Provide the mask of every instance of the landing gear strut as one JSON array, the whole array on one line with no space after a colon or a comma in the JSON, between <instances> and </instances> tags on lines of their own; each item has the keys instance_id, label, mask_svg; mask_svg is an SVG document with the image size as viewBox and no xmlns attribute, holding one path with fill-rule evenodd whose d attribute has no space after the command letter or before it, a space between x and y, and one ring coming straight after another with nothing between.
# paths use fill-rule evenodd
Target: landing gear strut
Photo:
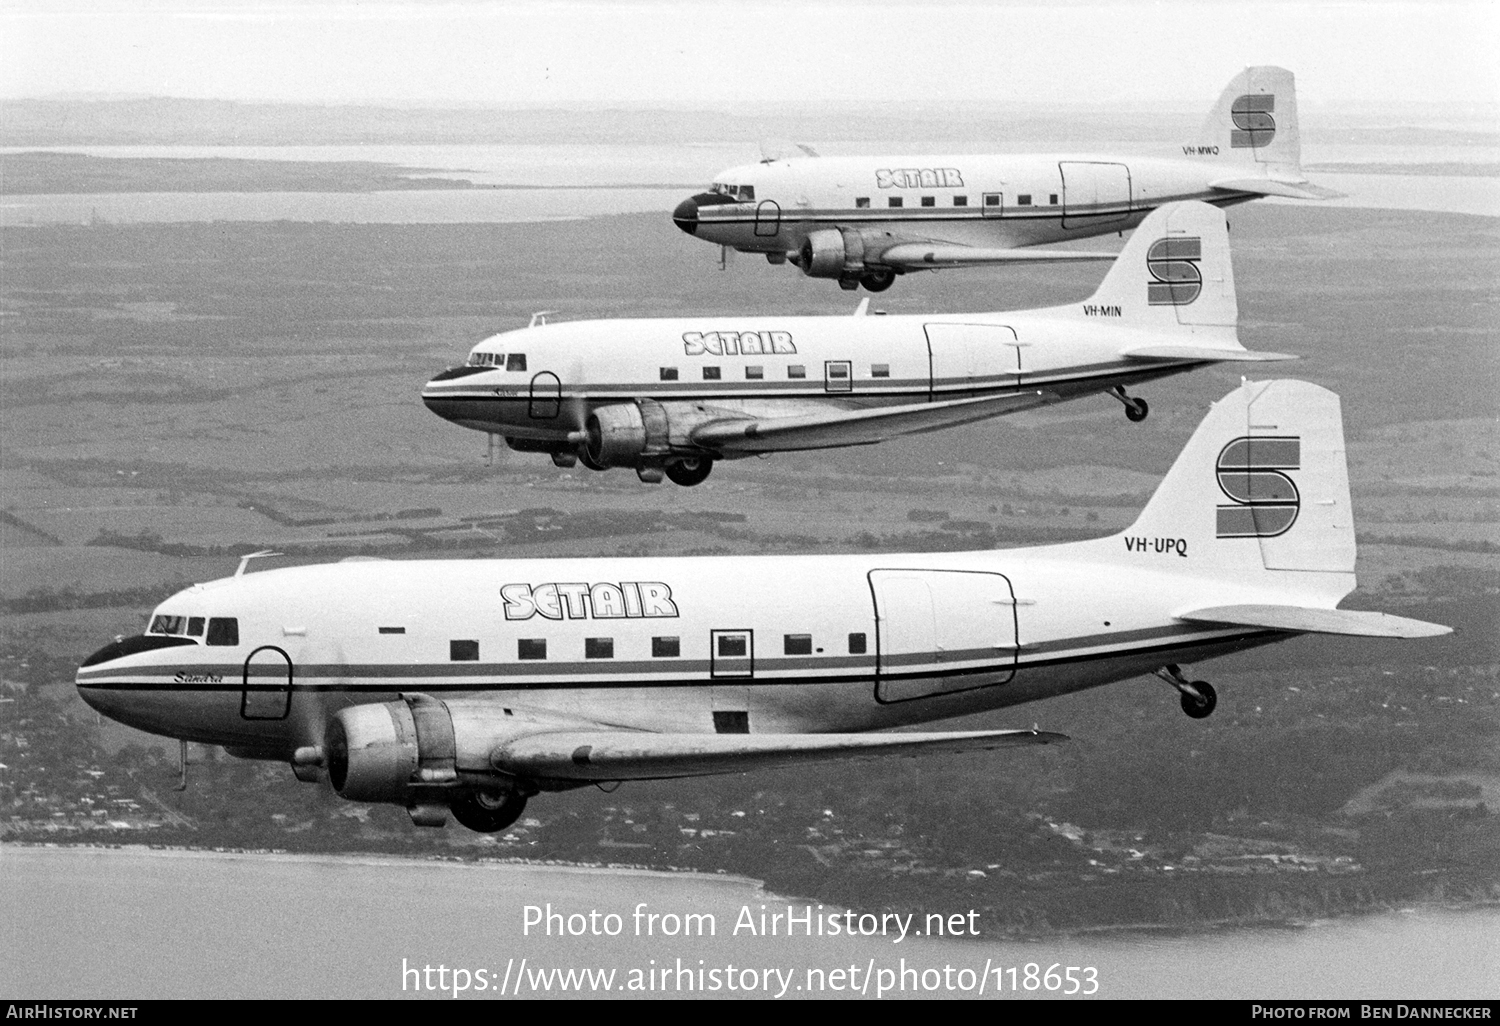
<instances>
[{"instance_id":1,"label":"landing gear strut","mask_svg":"<svg viewBox=\"0 0 1500 1026\"><path fill-rule=\"evenodd\" d=\"M1188 681L1177 664L1169 664L1155 671L1156 675L1179 690L1181 694L1181 705L1185 714L1192 718L1202 719L1211 715L1217 704L1216 690L1205 681Z\"/></svg>"},{"instance_id":2,"label":"landing gear strut","mask_svg":"<svg viewBox=\"0 0 1500 1026\"><path fill-rule=\"evenodd\" d=\"M711 474L713 459L706 457L688 457L668 464L664 467L666 476L675 483L682 486L694 486L704 481Z\"/></svg>"},{"instance_id":3,"label":"landing gear strut","mask_svg":"<svg viewBox=\"0 0 1500 1026\"><path fill-rule=\"evenodd\" d=\"M493 833L512 825L521 815L527 803L527 796L517 791L501 794L479 791L471 791L451 803L450 810L454 818L462 825L476 832Z\"/></svg>"},{"instance_id":4,"label":"landing gear strut","mask_svg":"<svg viewBox=\"0 0 1500 1026\"><path fill-rule=\"evenodd\" d=\"M1117 386L1108 392L1125 406L1125 415L1129 421L1138 423L1145 420L1149 413L1149 406L1145 399L1137 397L1130 397L1126 394L1123 386Z\"/></svg>"}]
</instances>

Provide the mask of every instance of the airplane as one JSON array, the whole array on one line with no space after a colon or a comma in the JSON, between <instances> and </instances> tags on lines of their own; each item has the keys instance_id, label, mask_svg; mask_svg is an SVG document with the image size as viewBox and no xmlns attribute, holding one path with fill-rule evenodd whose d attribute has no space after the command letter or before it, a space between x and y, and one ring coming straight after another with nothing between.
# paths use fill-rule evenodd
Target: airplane
<instances>
[{"instance_id":1,"label":"airplane","mask_svg":"<svg viewBox=\"0 0 1500 1026\"><path fill-rule=\"evenodd\" d=\"M433 412L464 427L500 435L517 451L549 453L557 467L633 467L642 481L696 485L707 478L715 462L771 453L870 444L901 435L936 430L1097 393L1113 394L1133 422L1146 418L1150 406L1125 388L1222 361L1256 362L1295 359L1282 354L1246 351L1236 337L1237 309L1225 214L1206 203L1165 205L1145 219L1091 298L1055 308L1005 313L868 316L863 302L855 316L617 319L538 324L488 337L473 348L465 365L439 373L424 386L423 400Z\"/></svg>"},{"instance_id":2,"label":"airplane","mask_svg":"<svg viewBox=\"0 0 1500 1026\"><path fill-rule=\"evenodd\" d=\"M1449 633L1448 627L1380 613L1336 608L1355 585L1356 553L1339 397L1295 379L1245 383L1211 408L1134 524L1113 537L1019 549L946 553L650 558L389 561L369 558L245 573L182 590L156 607L144 634L115 640L88 657L77 672L77 689L88 705L122 723L250 758L287 761L301 781L326 780L346 800L402 805L418 826L442 826L449 816L477 832L499 831L514 822L533 795L596 784L729 773L821 761L1049 744L1066 736L1041 729L880 732L1000 708L1154 673L1174 687L1188 716L1206 718L1218 704L1214 688L1179 666L1310 633L1413 639Z\"/></svg>"},{"instance_id":3,"label":"airplane","mask_svg":"<svg viewBox=\"0 0 1500 1026\"><path fill-rule=\"evenodd\" d=\"M1341 195L1310 183L1301 170L1294 75L1281 67L1248 67L1229 82L1196 137L1181 144L1181 155L1169 158L1088 154L860 156L836 157L767 155L763 161L720 171L706 191L683 200L673 211L672 220L684 233L730 250L764 254L771 264L792 263L810 277L836 279L842 288L884 291L903 273L964 266L1111 259L1113 253L1027 249L1037 245L1117 233L1137 226L1150 212L1168 201L1201 200L1223 207L1267 196L1314 200Z\"/></svg>"}]
</instances>

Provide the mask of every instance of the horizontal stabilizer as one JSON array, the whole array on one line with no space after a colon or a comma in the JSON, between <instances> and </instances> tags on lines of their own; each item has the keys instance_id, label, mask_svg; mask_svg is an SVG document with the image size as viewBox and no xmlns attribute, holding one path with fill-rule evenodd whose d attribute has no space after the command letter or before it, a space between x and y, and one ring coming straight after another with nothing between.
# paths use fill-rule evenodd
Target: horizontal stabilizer
<instances>
[{"instance_id":1,"label":"horizontal stabilizer","mask_svg":"<svg viewBox=\"0 0 1500 1026\"><path fill-rule=\"evenodd\" d=\"M1196 360L1242 362L1273 362L1299 359L1295 355L1244 350L1240 348L1222 348L1193 346L1160 345L1134 348L1124 351L1121 355L1128 358L1147 360Z\"/></svg>"},{"instance_id":2,"label":"horizontal stabilizer","mask_svg":"<svg viewBox=\"0 0 1500 1026\"><path fill-rule=\"evenodd\" d=\"M1207 608L1177 614L1175 618L1184 621L1258 627L1297 632L1409 639L1438 636L1451 633L1450 627L1378 612L1274 605L1239 605Z\"/></svg>"},{"instance_id":3,"label":"horizontal stabilizer","mask_svg":"<svg viewBox=\"0 0 1500 1026\"><path fill-rule=\"evenodd\" d=\"M897 436L959 425L1044 405L1059 400L1055 392L1029 391L1017 394L978 397L852 411L840 410L778 418L727 418L706 424L692 431L691 440L697 446L724 451L750 453L798 450L877 443Z\"/></svg>"},{"instance_id":4,"label":"horizontal stabilizer","mask_svg":"<svg viewBox=\"0 0 1500 1026\"><path fill-rule=\"evenodd\" d=\"M1068 740L1065 735L1034 730L844 734L673 734L611 730L586 730L539 733L500 744L490 753L491 764L500 771L524 776L590 781L667 778L732 773L842 759L870 759L898 755L987 750L1024 745L1043 745Z\"/></svg>"},{"instance_id":5,"label":"horizontal stabilizer","mask_svg":"<svg viewBox=\"0 0 1500 1026\"><path fill-rule=\"evenodd\" d=\"M1092 251L991 248L974 247L948 243L909 242L896 244L880 252L878 258L880 263L890 267L915 270L948 267L975 266L989 264L1022 264L1114 260L1119 254L1111 252Z\"/></svg>"},{"instance_id":6,"label":"horizontal stabilizer","mask_svg":"<svg viewBox=\"0 0 1500 1026\"><path fill-rule=\"evenodd\" d=\"M1214 180L1209 183L1212 188L1230 191L1252 193L1258 195L1307 200L1328 200L1344 198L1345 194L1304 181L1298 182L1283 181L1266 177L1250 176Z\"/></svg>"}]
</instances>

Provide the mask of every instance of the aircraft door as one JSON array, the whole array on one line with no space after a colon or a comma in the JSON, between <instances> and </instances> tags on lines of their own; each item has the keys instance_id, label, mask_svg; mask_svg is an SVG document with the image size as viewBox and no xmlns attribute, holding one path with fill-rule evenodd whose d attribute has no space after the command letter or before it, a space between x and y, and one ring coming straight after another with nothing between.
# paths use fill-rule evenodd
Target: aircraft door
<instances>
[{"instance_id":1,"label":"aircraft door","mask_svg":"<svg viewBox=\"0 0 1500 1026\"><path fill-rule=\"evenodd\" d=\"M711 630L711 678L753 678L754 657L753 652L753 631L745 629Z\"/></svg>"},{"instance_id":2,"label":"aircraft door","mask_svg":"<svg viewBox=\"0 0 1500 1026\"><path fill-rule=\"evenodd\" d=\"M825 392L835 393L852 392L852 361L825 361Z\"/></svg>"},{"instance_id":3,"label":"aircraft door","mask_svg":"<svg viewBox=\"0 0 1500 1026\"><path fill-rule=\"evenodd\" d=\"M982 217L992 217L997 218L1003 216L1003 193L995 192L993 193L986 193L982 195L981 207Z\"/></svg>"},{"instance_id":4,"label":"aircraft door","mask_svg":"<svg viewBox=\"0 0 1500 1026\"><path fill-rule=\"evenodd\" d=\"M1125 219L1129 215L1131 203L1131 178L1127 165L1107 162L1064 161L1058 163L1063 185L1063 208L1062 228L1088 228Z\"/></svg>"},{"instance_id":5,"label":"aircraft door","mask_svg":"<svg viewBox=\"0 0 1500 1026\"><path fill-rule=\"evenodd\" d=\"M931 401L959 397L969 392L1017 387L1019 382L1020 368L1016 333L1005 325L945 324L925 325L929 351L930 386L929 397Z\"/></svg>"},{"instance_id":6,"label":"aircraft door","mask_svg":"<svg viewBox=\"0 0 1500 1026\"><path fill-rule=\"evenodd\" d=\"M281 720L289 714L293 676L292 660L284 650L275 646L262 646L251 653L244 663L241 717L247 720Z\"/></svg>"},{"instance_id":7,"label":"aircraft door","mask_svg":"<svg viewBox=\"0 0 1500 1026\"><path fill-rule=\"evenodd\" d=\"M556 374L545 371L537 374L531 379L530 399L528 411L531 418L549 420L557 418L560 411L560 380Z\"/></svg>"},{"instance_id":8,"label":"aircraft door","mask_svg":"<svg viewBox=\"0 0 1500 1026\"><path fill-rule=\"evenodd\" d=\"M873 570L869 575L877 616L877 701L885 704L1005 684L1013 678L1018 645L1014 597L1009 580L1002 574L975 571Z\"/></svg>"},{"instance_id":9,"label":"aircraft door","mask_svg":"<svg viewBox=\"0 0 1500 1026\"><path fill-rule=\"evenodd\" d=\"M758 237L772 237L777 235L779 231L780 211L779 205L776 201L766 200L757 205L754 228L754 234Z\"/></svg>"}]
</instances>

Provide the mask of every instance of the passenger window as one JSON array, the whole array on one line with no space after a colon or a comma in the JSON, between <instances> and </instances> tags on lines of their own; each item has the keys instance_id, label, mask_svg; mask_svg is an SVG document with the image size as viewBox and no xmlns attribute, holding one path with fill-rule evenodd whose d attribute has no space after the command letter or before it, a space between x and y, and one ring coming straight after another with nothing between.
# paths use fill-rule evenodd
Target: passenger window
<instances>
[{"instance_id":1,"label":"passenger window","mask_svg":"<svg viewBox=\"0 0 1500 1026\"><path fill-rule=\"evenodd\" d=\"M790 365L788 368L788 379L806 379L806 370L804 365Z\"/></svg>"},{"instance_id":2,"label":"passenger window","mask_svg":"<svg viewBox=\"0 0 1500 1026\"><path fill-rule=\"evenodd\" d=\"M888 206L891 208L899 208L903 206L903 197L890 197L888 200Z\"/></svg>"},{"instance_id":3,"label":"passenger window","mask_svg":"<svg viewBox=\"0 0 1500 1026\"><path fill-rule=\"evenodd\" d=\"M1017 197L1017 204L1020 206L1030 206L1032 203L1032 196L1029 194L1019 194Z\"/></svg>"},{"instance_id":4,"label":"passenger window","mask_svg":"<svg viewBox=\"0 0 1500 1026\"><path fill-rule=\"evenodd\" d=\"M547 658L546 652L547 644L546 639L518 639L518 659L523 660L543 660Z\"/></svg>"},{"instance_id":5,"label":"passenger window","mask_svg":"<svg viewBox=\"0 0 1500 1026\"><path fill-rule=\"evenodd\" d=\"M192 637L202 637L204 630L206 620L202 617L190 617L188 621L187 634Z\"/></svg>"},{"instance_id":6,"label":"passenger window","mask_svg":"<svg viewBox=\"0 0 1500 1026\"><path fill-rule=\"evenodd\" d=\"M748 651L747 636L743 634L722 634L717 637L718 648L717 653L720 657L745 657Z\"/></svg>"},{"instance_id":7,"label":"passenger window","mask_svg":"<svg viewBox=\"0 0 1500 1026\"><path fill-rule=\"evenodd\" d=\"M450 640L450 661L479 661L479 642L475 640Z\"/></svg>"},{"instance_id":8,"label":"passenger window","mask_svg":"<svg viewBox=\"0 0 1500 1026\"><path fill-rule=\"evenodd\" d=\"M962 195L958 195L953 197L953 205L956 207L966 207L968 204L967 196Z\"/></svg>"},{"instance_id":9,"label":"passenger window","mask_svg":"<svg viewBox=\"0 0 1500 1026\"><path fill-rule=\"evenodd\" d=\"M871 378L890 378L889 364L871 364Z\"/></svg>"},{"instance_id":10,"label":"passenger window","mask_svg":"<svg viewBox=\"0 0 1500 1026\"><path fill-rule=\"evenodd\" d=\"M405 635L405 627L382 626L378 628L378 633L382 635Z\"/></svg>"},{"instance_id":11,"label":"passenger window","mask_svg":"<svg viewBox=\"0 0 1500 1026\"><path fill-rule=\"evenodd\" d=\"M848 649L850 654L865 654L867 650L866 634L861 632L859 633L850 633L848 636Z\"/></svg>"},{"instance_id":12,"label":"passenger window","mask_svg":"<svg viewBox=\"0 0 1500 1026\"><path fill-rule=\"evenodd\" d=\"M1050 198L1049 203L1054 206L1058 204L1058 194L1050 194Z\"/></svg>"},{"instance_id":13,"label":"passenger window","mask_svg":"<svg viewBox=\"0 0 1500 1026\"><path fill-rule=\"evenodd\" d=\"M855 207L860 209L869 208L870 204L870 199L867 197L857 197L855 200Z\"/></svg>"},{"instance_id":14,"label":"passenger window","mask_svg":"<svg viewBox=\"0 0 1500 1026\"><path fill-rule=\"evenodd\" d=\"M659 372L661 381L675 381L679 379L679 373L677 368L673 367L661 367Z\"/></svg>"},{"instance_id":15,"label":"passenger window","mask_svg":"<svg viewBox=\"0 0 1500 1026\"><path fill-rule=\"evenodd\" d=\"M506 360L505 367L506 371L516 371L523 372L527 370L527 362L525 354L510 354Z\"/></svg>"},{"instance_id":16,"label":"passenger window","mask_svg":"<svg viewBox=\"0 0 1500 1026\"><path fill-rule=\"evenodd\" d=\"M675 636L652 637L652 657L657 658L674 658L680 656L680 638Z\"/></svg>"},{"instance_id":17,"label":"passenger window","mask_svg":"<svg viewBox=\"0 0 1500 1026\"><path fill-rule=\"evenodd\" d=\"M812 655L812 640L810 635L802 634L789 634L784 636L784 655Z\"/></svg>"},{"instance_id":18,"label":"passenger window","mask_svg":"<svg viewBox=\"0 0 1500 1026\"><path fill-rule=\"evenodd\" d=\"M827 364L827 376L831 379L843 380L848 378L850 373L848 364L841 361L832 361Z\"/></svg>"},{"instance_id":19,"label":"passenger window","mask_svg":"<svg viewBox=\"0 0 1500 1026\"><path fill-rule=\"evenodd\" d=\"M999 207L1001 204L1001 198L999 194L985 194L983 198L984 207Z\"/></svg>"},{"instance_id":20,"label":"passenger window","mask_svg":"<svg viewBox=\"0 0 1500 1026\"><path fill-rule=\"evenodd\" d=\"M745 375L747 380L762 380L764 377L764 369L760 366L747 366L745 369Z\"/></svg>"},{"instance_id":21,"label":"passenger window","mask_svg":"<svg viewBox=\"0 0 1500 1026\"><path fill-rule=\"evenodd\" d=\"M585 659L611 659L614 655L613 638L585 638Z\"/></svg>"},{"instance_id":22,"label":"passenger window","mask_svg":"<svg viewBox=\"0 0 1500 1026\"><path fill-rule=\"evenodd\" d=\"M935 197L929 196L922 196L920 202L922 207L935 207Z\"/></svg>"},{"instance_id":23,"label":"passenger window","mask_svg":"<svg viewBox=\"0 0 1500 1026\"><path fill-rule=\"evenodd\" d=\"M702 368L702 375L704 380L721 380L721 368L714 366L706 366Z\"/></svg>"},{"instance_id":24,"label":"passenger window","mask_svg":"<svg viewBox=\"0 0 1500 1026\"><path fill-rule=\"evenodd\" d=\"M237 646L239 642L239 635L237 618L223 618L215 617L209 618L205 640L207 645L214 646Z\"/></svg>"}]
</instances>

